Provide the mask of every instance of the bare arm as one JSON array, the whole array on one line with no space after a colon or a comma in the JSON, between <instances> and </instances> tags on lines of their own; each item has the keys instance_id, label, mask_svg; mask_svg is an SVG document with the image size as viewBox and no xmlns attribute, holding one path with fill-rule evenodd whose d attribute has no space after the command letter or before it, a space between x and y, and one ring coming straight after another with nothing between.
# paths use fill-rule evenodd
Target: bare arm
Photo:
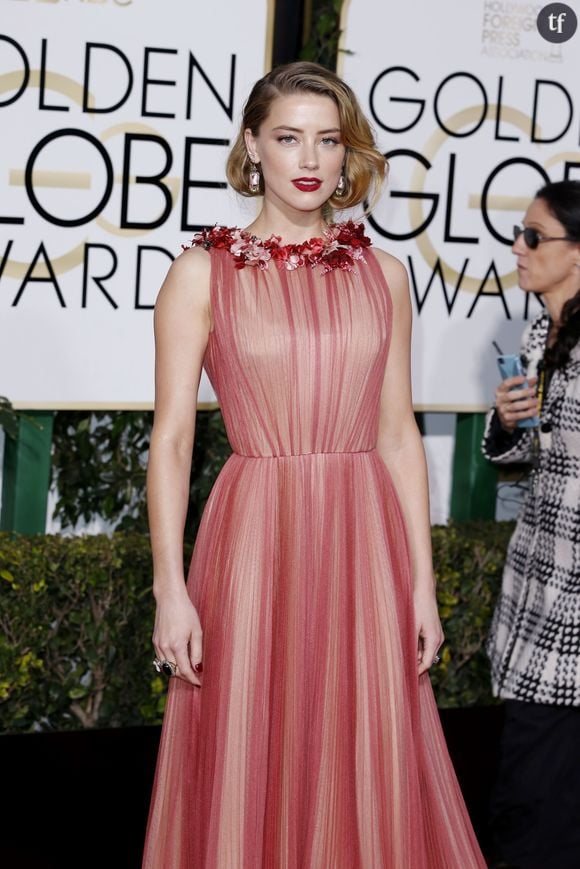
<instances>
[{"instance_id":1,"label":"bare arm","mask_svg":"<svg viewBox=\"0 0 580 869\"><path fill-rule=\"evenodd\" d=\"M199 619L186 591L183 569L183 533L188 503L190 470L194 436L197 395L210 326L209 287L209 254L199 249L192 249L181 255L172 265L159 293L155 310L155 412L148 467L147 482L149 519L153 556L154 582L153 589L157 605L153 642L158 657L177 663L179 676L196 685L201 683L191 667L202 658L202 634Z\"/></svg>"},{"instance_id":2,"label":"bare arm","mask_svg":"<svg viewBox=\"0 0 580 869\"><path fill-rule=\"evenodd\" d=\"M406 270L399 261L380 250L375 250L377 257L389 286L393 303L393 327L388 361L382 388L377 449L389 470L402 507L410 548L416 626L418 634L418 661L420 674L429 668L437 651L444 639L437 611L435 596L435 582L432 560L427 469L422 439L414 418L411 391L411 372L410 357L412 316Z\"/></svg>"}]
</instances>

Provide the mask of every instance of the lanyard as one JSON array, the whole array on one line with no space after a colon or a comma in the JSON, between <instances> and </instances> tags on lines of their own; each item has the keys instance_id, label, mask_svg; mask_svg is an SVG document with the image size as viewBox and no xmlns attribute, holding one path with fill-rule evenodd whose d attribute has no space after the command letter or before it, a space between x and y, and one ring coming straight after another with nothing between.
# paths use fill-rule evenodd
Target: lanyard
<instances>
[{"instance_id":1,"label":"lanyard","mask_svg":"<svg viewBox=\"0 0 580 869\"><path fill-rule=\"evenodd\" d=\"M546 380L546 367L543 358L538 367L537 401L538 405L538 416L541 420L541 416L545 398Z\"/></svg>"},{"instance_id":2,"label":"lanyard","mask_svg":"<svg viewBox=\"0 0 580 869\"><path fill-rule=\"evenodd\" d=\"M531 449L532 465L533 471L539 470L540 462L540 429L542 425L541 418L544 405L547 388L547 370L543 357L538 366L538 378L537 391L536 395L538 408L537 415L539 420L538 424L532 430L532 442Z\"/></svg>"}]
</instances>

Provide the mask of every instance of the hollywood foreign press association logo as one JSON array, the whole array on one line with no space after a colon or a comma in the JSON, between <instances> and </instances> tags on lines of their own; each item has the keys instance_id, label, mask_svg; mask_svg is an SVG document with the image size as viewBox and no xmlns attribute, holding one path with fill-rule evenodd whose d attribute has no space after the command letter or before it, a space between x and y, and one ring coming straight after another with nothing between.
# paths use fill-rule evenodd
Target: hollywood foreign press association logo
<instances>
[{"instance_id":1,"label":"hollywood foreign press association logo","mask_svg":"<svg viewBox=\"0 0 580 869\"><path fill-rule=\"evenodd\" d=\"M541 9L537 18L537 28L541 36L546 40L552 43L563 43L569 40L575 34L578 24L577 17L573 9L565 3L550 3Z\"/></svg>"}]
</instances>

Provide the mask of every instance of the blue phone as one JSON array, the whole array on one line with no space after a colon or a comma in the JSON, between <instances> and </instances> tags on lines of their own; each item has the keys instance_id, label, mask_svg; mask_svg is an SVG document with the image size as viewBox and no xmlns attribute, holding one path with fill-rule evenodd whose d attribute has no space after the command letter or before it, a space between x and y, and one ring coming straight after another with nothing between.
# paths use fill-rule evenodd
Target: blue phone
<instances>
[{"instance_id":1,"label":"blue phone","mask_svg":"<svg viewBox=\"0 0 580 869\"><path fill-rule=\"evenodd\" d=\"M498 365L502 379L522 375L524 374L520 355L514 354L502 354L497 357ZM520 428L531 428L539 425L540 421L536 415L530 418L519 420L516 425ZM514 389L527 388L528 384L526 380L522 385L511 387Z\"/></svg>"}]
</instances>

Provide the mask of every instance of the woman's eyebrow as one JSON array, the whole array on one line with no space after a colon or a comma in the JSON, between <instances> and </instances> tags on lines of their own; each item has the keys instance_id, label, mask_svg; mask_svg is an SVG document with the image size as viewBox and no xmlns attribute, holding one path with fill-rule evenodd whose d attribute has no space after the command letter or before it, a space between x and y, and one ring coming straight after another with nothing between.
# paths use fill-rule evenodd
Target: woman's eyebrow
<instances>
[{"instance_id":1,"label":"woman's eyebrow","mask_svg":"<svg viewBox=\"0 0 580 869\"><path fill-rule=\"evenodd\" d=\"M302 129L284 125L280 125L273 128L272 127L272 131L283 130L293 132L302 133L305 131ZM318 135L330 133L339 133L341 132L340 128L333 128L329 129L321 130L317 131Z\"/></svg>"}]
</instances>

